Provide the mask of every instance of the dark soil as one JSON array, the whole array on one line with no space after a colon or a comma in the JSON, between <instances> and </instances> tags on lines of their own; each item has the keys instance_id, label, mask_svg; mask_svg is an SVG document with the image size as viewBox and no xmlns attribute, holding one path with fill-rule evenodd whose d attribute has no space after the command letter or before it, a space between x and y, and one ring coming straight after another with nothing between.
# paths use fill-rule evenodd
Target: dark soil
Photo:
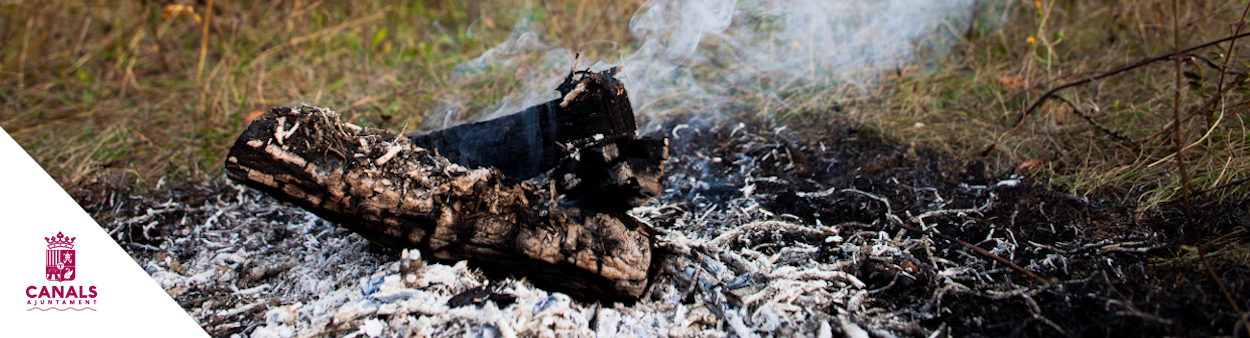
<instances>
[{"instance_id":1,"label":"dark soil","mask_svg":"<svg viewBox=\"0 0 1250 338\"><path fill-rule=\"evenodd\" d=\"M973 217L935 217L929 222L937 231L973 243L1009 232L1019 246L1012 261L1029 269L1025 262L1047 262L1047 255L1063 253L1064 260L1032 268L1052 283L1034 296L1001 298L975 292L939 297L952 310L925 321L926 328L945 323L953 336L1196 336L1233 335L1237 317L1196 258L1192 237L1183 232L1184 220L1178 202L1159 212L1134 213L1133 196L1116 196L1106 192L1074 197L1008 172L991 174L978 159L960 159L926 150L896 145L836 121L815 129L769 132L747 127L736 133L728 126L679 130L672 151L680 154L705 153L722 161L675 162L675 172L698 172L709 181L741 175L737 161L763 159L752 176L777 178L757 181L757 190L774 194L763 205L775 214L796 216L804 224L860 223L867 230L897 231L898 227L886 227L886 205L875 200L845 193L814 201L797 196L795 192L816 191L830 187L853 188L888 199L895 213L905 209L915 216L926 211L975 208L995 194L994 207ZM1219 252L1212 262L1242 309L1250 309L1250 264L1250 198L1237 201L1197 201L1192 214L1208 240L1219 237L1207 250ZM936 284L911 283L903 292L894 292L888 302L903 304L929 301L938 290ZM677 196L676 200L696 200L690 207L696 210L725 199L724 192L736 193L740 186L726 185L711 189L703 197ZM933 253L950 259L955 251L971 252L953 243L938 240ZM890 278L873 278L869 266L861 277L874 289L890 282ZM1039 286L1019 274L1002 273L1006 283ZM1117 244L1136 243L1134 252L1103 249ZM1016 188L994 185L1018 179Z\"/></svg>"},{"instance_id":2,"label":"dark soil","mask_svg":"<svg viewBox=\"0 0 1250 338\"><path fill-rule=\"evenodd\" d=\"M1048 283L1038 282L955 243L932 237L931 245L904 245L899 256L859 259L823 238L796 236L749 237L730 245L756 247L765 254L775 253L787 243L805 243L821 247L817 260L851 260L859 263L857 276L871 289L889 290L875 295L871 305L910 319L924 330L910 333L918 336L938 329L949 336L1233 336L1237 317L1196 258L1192 235L1183 230L1183 216L1174 204L1152 212L1136 213L1132 194L1094 193L1084 196L1071 196L1009 172L988 172L984 163L890 143L837 121L802 128L768 129L759 124L694 126L670 124L654 130L671 140L667 190L654 205L670 206L673 211L649 217L654 226L665 231L685 231L691 237L713 237L762 217L805 225L838 226L841 237L876 236L918 239L922 234L904 231L895 222L902 222L958 238L995 253L1047 279ZM256 194L228 184L158 187L150 192L136 192L122 179L104 177L69 188L71 195L136 258L150 259L157 255L190 255L195 249L156 250L166 239L186 234L188 223L205 223L204 213L174 212L152 215L152 207L177 202L192 210L212 201ZM1242 309L1250 309L1250 198L1237 201L1196 201L1192 210L1216 269ZM109 228L117 219L151 217L152 227ZM279 223L291 215L271 210L252 210L254 216ZM193 293L177 297L184 307L197 307L205 300ZM254 228L284 242L298 241L281 234L282 228ZM280 246L300 244L256 242L255 250L280 250ZM240 267L253 286L282 272L250 276ZM370 246L379 256L397 256L392 250ZM243 332L245 327L212 332L216 335ZM950 264L967 266L968 271L951 271ZM329 236L347 236L343 231L331 231ZM922 217L925 212L952 211Z\"/></svg>"}]
</instances>

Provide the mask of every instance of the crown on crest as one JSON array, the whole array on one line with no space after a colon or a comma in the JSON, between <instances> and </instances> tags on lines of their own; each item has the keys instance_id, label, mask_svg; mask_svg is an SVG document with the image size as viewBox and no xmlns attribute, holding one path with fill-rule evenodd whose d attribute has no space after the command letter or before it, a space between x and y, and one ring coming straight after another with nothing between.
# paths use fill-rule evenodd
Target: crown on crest
<instances>
[{"instance_id":1,"label":"crown on crest","mask_svg":"<svg viewBox=\"0 0 1250 338\"><path fill-rule=\"evenodd\" d=\"M54 237L45 237L45 239L48 244L48 249L62 248L67 249L72 249L74 244L73 243L77 237L68 237L64 236L61 232L57 232L59 233Z\"/></svg>"}]
</instances>

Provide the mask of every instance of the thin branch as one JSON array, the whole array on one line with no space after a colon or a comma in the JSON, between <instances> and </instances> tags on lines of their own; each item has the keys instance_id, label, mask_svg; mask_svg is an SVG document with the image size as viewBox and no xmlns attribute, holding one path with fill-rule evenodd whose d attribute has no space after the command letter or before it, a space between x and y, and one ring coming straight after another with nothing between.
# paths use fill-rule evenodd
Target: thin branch
<instances>
[{"instance_id":1,"label":"thin branch","mask_svg":"<svg viewBox=\"0 0 1250 338\"><path fill-rule=\"evenodd\" d=\"M1193 232L1199 243L1200 251L1202 242L1200 233L1196 232L1192 220L1188 174L1184 157L1182 135L1184 127L1181 123L1180 111L1181 97L1181 85L1183 81L1182 70L1182 65L1179 32L1179 0L1173 0L1173 35L1174 51L1173 58L1175 70L1174 103L1172 108L1173 116L1173 122L1176 126L1172 131L1174 145L1176 150L1175 157L1180 175L1182 191L1182 204L1187 226Z\"/></svg>"},{"instance_id":2,"label":"thin branch","mask_svg":"<svg viewBox=\"0 0 1250 338\"><path fill-rule=\"evenodd\" d=\"M1049 90L1036 100L1022 112L1019 119L1013 125L1013 130L1019 127L1025 118L1043 103L1047 99L1051 97L1060 90L1084 84L1130 70L1138 68L1156 62L1175 58L1179 61L1179 55L1191 52L1225 42L1243 37L1250 36L1250 33L1242 33L1206 43L1183 50L1181 50L1177 53L1171 53L1144 59L1132 64L1110 71L1059 86Z\"/></svg>"},{"instance_id":3,"label":"thin branch","mask_svg":"<svg viewBox=\"0 0 1250 338\"><path fill-rule=\"evenodd\" d=\"M1185 123L1198 114L1208 110L1218 103L1222 97L1234 88L1232 87L1226 87L1221 89L1212 97L1200 105L1191 109L1181 121L1181 123ZM1173 128L1177 125L1175 121L1170 121L1166 126L1159 131L1134 143L1131 148L1133 150L1137 150L1146 143L1162 135L1166 135L1172 132Z\"/></svg>"},{"instance_id":4,"label":"thin branch","mask_svg":"<svg viewBox=\"0 0 1250 338\"><path fill-rule=\"evenodd\" d=\"M922 230L900 222L899 226L910 231L931 235L945 240L957 243L982 255L993 259L1010 267L1018 272L1043 284L1050 284L1049 280L1043 278L1029 270L1019 266L1012 262L1000 256L990 252L977 246L946 234Z\"/></svg>"},{"instance_id":5,"label":"thin branch","mask_svg":"<svg viewBox=\"0 0 1250 338\"><path fill-rule=\"evenodd\" d=\"M849 189L842 189L841 192L854 192L882 202L886 204L887 212L898 225L906 230L922 234L931 235L948 241L957 243L982 255L993 259L1010 267L1018 272L1043 284L1050 284L1050 281L1002 257L981 248L977 246L954 237L944 234L920 229L907 224L897 217L893 215L889 201L882 197L856 189L851 188Z\"/></svg>"},{"instance_id":6,"label":"thin branch","mask_svg":"<svg viewBox=\"0 0 1250 338\"><path fill-rule=\"evenodd\" d=\"M1179 0L1172 0L1173 26L1174 60L1176 81L1174 90L1173 119L1176 126L1173 130L1173 141L1176 151L1175 156L1180 174L1182 193L1182 204L1187 229L1192 233L1197 243L1197 249L1201 264L1222 292L1226 300L1233 309L1244 327L1250 328L1236 301L1229 292L1223 281L1213 268L1207 257L1204 240L1192 217L1189 179L1183 152L1182 132L1184 127L1181 123L1180 111L1181 95L1180 89L1183 80L1179 31ZM1246 12L1250 12L1250 4L1248 4L1238 25L1238 32L1244 20ZM1220 85L1222 90L1225 70L1221 69ZM1227 58L1231 58L1231 54L1226 54ZM1230 43L1230 50L1234 47ZM1228 60L1226 57L1225 64Z\"/></svg>"},{"instance_id":7,"label":"thin branch","mask_svg":"<svg viewBox=\"0 0 1250 338\"><path fill-rule=\"evenodd\" d=\"M1007 135L1011 134L1021 126L1026 117L1039 107L1044 101L1054 96L1054 94L1061 90L1085 84L1130 70L1135 69L1156 62L1173 58L1180 54L1191 52L1225 42L1243 37L1250 36L1250 33L1240 33L1217 40L1212 41L1183 50L1178 53L1170 53L1163 55L1147 58L1134 63L1116 69L1062 85L1051 89L1044 93L1025 109L1021 113L1019 118L1013 124L1012 128L998 138L1001 139ZM995 143L990 145L986 150L982 152L982 156L987 156L997 148L998 140Z\"/></svg>"},{"instance_id":8,"label":"thin branch","mask_svg":"<svg viewBox=\"0 0 1250 338\"><path fill-rule=\"evenodd\" d=\"M1055 98L1067 104L1076 114L1080 116L1086 121L1100 131L1118 140L1124 145L1129 147L1133 146L1133 142L1128 138L1117 132L1099 123L1090 115L1080 110L1074 103L1063 97L1055 94Z\"/></svg>"},{"instance_id":9,"label":"thin branch","mask_svg":"<svg viewBox=\"0 0 1250 338\"><path fill-rule=\"evenodd\" d=\"M1225 79L1228 72L1229 63L1235 56L1236 51L1235 48L1237 40L1235 39L1230 41L1230 44L1224 55L1224 59L1221 65L1219 80L1217 84L1217 92L1222 93L1225 86ZM1233 35L1239 35L1244 25L1247 14L1250 14L1250 5L1247 5L1243 10L1243 12L1234 30ZM1207 114L1207 120L1208 128L1212 127L1212 119L1213 114ZM1224 98L1223 93L1216 97Z\"/></svg>"},{"instance_id":10,"label":"thin branch","mask_svg":"<svg viewBox=\"0 0 1250 338\"><path fill-rule=\"evenodd\" d=\"M1250 323L1247 318L1237 304L1237 301L1233 298L1221 279L1217 276L1204 255L1202 257L1208 271L1216 281L1230 306L1232 307L1238 316L1243 328L1250 330ZM1229 62L1234 58L1236 40L1234 38L1225 54L1225 58L1222 64L1221 75L1219 85L1222 93L1225 86L1224 79ZM1239 34L1246 23L1247 14L1250 14L1250 2L1245 7L1234 31L1234 35ZM1208 123L1210 128L1211 116L1215 114L1208 114ZM1220 108L1226 110L1226 104ZM1222 99L1223 94L1219 95Z\"/></svg>"},{"instance_id":11,"label":"thin branch","mask_svg":"<svg viewBox=\"0 0 1250 338\"><path fill-rule=\"evenodd\" d=\"M1202 196L1208 193L1215 191L1242 184L1250 181L1250 177L1246 177L1244 178L1228 182L1199 192L1194 193L1194 196Z\"/></svg>"}]
</instances>

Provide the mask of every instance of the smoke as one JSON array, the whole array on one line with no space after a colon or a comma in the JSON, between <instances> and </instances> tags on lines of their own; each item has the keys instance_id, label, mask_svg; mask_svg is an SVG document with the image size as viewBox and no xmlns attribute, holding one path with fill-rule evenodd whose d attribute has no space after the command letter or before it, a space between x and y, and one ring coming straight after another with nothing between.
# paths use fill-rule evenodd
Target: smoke
<instances>
[{"instance_id":1,"label":"smoke","mask_svg":"<svg viewBox=\"0 0 1250 338\"><path fill-rule=\"evenodd\" d=\"M625 66L620 76L628 89L636 114L645 123L658 121L669 115L680 114L697 119L711 119L740 114L767 115L815 108L841 96L866 91L885 70L915 62L915 56L941 57L958 41L978 10L984 13L989 6L974 0L650 0L631 17L629 30L641 44L630 49L611 44L616 59L598 60L590 68L598 71L617 64ZM521 22L507 41L457 68L454 76L462 80L499 72L512 72L521 83L517 90L479 115L483 118L491 118L556 98L552 91L571 66L573 52L545 44L528 22ZM982 20L996 22L995 18L982 14Z\"/></svg>"},{"instance_id":2,"label":"smoke","mask_svg":"<svg viewBox=\"0 0 1250 338\"><path fill-rule=\"evenodd\" d=\"M554 99L554 88L559 84L570 68L573 54L565 49L552 47L537 34L531 22L526 20L520 20L514 27L508 39L497 46L488 50L476 59L457 65L452 72L451 84L458 87L473 86L478 83L497 80L499 74L514 74L513 79L518 82L511 93L489 108L477 115L482 119L488 119L520 111L528 107ZM455 114L457 109L463 106L462 98L452 98L448 108L443 109L446 114Z\"/></svg>"}]
</instances>

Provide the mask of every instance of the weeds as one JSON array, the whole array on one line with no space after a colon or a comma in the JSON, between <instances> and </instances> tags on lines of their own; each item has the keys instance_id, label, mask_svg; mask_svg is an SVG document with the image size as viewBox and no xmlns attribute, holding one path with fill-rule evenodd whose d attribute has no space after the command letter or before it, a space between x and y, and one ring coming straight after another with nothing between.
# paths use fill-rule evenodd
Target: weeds
<instances>
[{"instance_id":1,"label":"weeds","mask_svg":"<svg viewBox=\"0 0 1250 338\"><path fill-rule=\"evenodd\" d=\"M1013 8L1012 20L993 31L972 32L970 40L932 72L911 72L887 81L885 114L867 115L866 120L887 134L911 144L933 145L973 158L992 144L996 147L984 159L999 173L1033 159L1044 161L1034 172L1041 178L1081 196L1103 190L1136 202L1142 210L1151 210L1180 196L1176 163L1165 161L1175 151L1158 136L1170 134L1171 68L1160 65L1132 65L1133 61L1160 56L1156 61L1171 60L1167 9L1147 1L1103 2L1028 1ZM1185 145L1194 187L1222 189L1210 191L1218 198L1239 197L1250 191L1245 185L1223 185L1247 177L1244 169L1250 144L1244 122L1250 88L1246 86L1247 60L1244 53L1228 52L1231 39L1183 53L1186 83L1181 89L1185 128L1199 141ZM1185 46L1197 46L1233 35L1242 6L1234 2L1181 3L1179 36ZM1057 88L1083 78L1079 86ZM1063 97L1060 101L1043 100L1052 95ZM1125 146L1122 137L1133 141L1133 147ZM913 122L923 122L924 128L913 128ZM1223 66L1224 54L1229 54L1228 66ZM1209 122L1191 117L1210 116Z\"/></svg>"}]
</instances>

